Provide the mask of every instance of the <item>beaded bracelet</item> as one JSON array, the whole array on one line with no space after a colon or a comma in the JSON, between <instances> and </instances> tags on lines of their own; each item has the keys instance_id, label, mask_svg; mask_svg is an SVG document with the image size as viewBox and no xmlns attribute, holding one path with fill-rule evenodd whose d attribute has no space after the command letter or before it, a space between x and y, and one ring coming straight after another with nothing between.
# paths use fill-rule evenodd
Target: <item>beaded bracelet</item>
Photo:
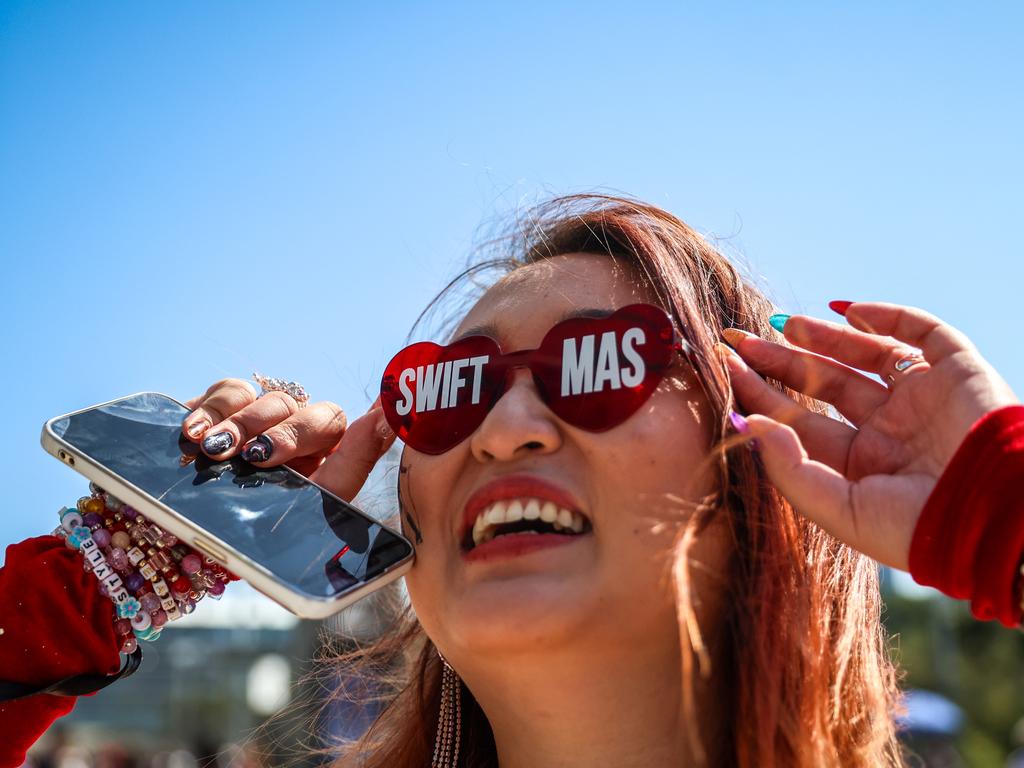
<instances>
[{"instance_id":1,"label":"beaded bracelet","mask_svg":"<svg viewBox=\"0 0 1024 768\"><path fill-rule=\"evenodd\" d=\"M62 508L60 514L61 524L53 533L64 538L67 545L83 554L83 568L96 576L100 593L111 599L115 607L115 630L122 641L120 652L131 653L137 648L137 640L153 641L158 638L164 625L194 611L197 602L207 595L218 600L232 576L216 562L179 542L174 535L163 531L134 509L90 482L91 495L79 499L74 509Z\"/></svg>"}]
</instances>

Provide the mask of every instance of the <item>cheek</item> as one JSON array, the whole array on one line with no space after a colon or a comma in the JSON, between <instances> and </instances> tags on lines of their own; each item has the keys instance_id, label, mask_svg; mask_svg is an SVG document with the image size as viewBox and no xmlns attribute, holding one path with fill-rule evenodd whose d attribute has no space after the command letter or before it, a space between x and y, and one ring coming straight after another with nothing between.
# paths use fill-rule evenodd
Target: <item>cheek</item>
<instances>
[{"instance_id":1,"label":"cheek","mask_svg":"<svg viewBox=\"0 0 1024 768\"><path fill-rule=\"evenodd\" d=\"M680 499L697 499L713 489L713 474L707 460L712 438L710 411L703 399L672 384L663 384L635 415L621 426L590 441L589 459L604 493L625 501L627 496L643 510L656 513L659 506Z\"/></svg>"}]
</instances>

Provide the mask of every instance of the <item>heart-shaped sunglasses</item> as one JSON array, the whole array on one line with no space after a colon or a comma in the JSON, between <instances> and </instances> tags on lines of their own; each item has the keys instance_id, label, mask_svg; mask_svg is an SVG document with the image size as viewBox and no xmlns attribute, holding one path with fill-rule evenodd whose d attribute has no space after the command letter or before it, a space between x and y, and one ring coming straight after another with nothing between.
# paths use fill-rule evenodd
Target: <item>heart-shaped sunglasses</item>
<instances>
[{"instance_id":1,"label":"heart-shaped sunglasses","mask_svg":"<svg viewBox=\"0 0 1024 768\"><path fill-rule=\"evenodd\" d=\"M426 454L441 454L452 448L475 431L508 388L512 369L526 366L531 372L540 398L562 421L590 432L603 432L627 420L651 395L680 352L688 356L690 348L675 331L671 318L662 308L647 304L634 304L620 308L606 318L572 318L552 326L537 349L503 353L495 339L477 334L445 346L429 342L414 343L401 351L390 361L381 380L381 402L389 425L408 446Z\"/></svg>"}]
</instances>

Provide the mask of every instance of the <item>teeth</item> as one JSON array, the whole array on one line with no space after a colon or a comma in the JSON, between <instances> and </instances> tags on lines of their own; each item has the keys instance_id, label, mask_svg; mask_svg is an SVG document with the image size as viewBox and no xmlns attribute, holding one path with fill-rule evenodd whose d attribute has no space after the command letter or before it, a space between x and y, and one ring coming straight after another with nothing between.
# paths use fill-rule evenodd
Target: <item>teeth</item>
<instances>
[{"instance_id":1,"label":"teeth","mask_svg":"<svg viewBox=\"0 0 1024 768\"><path fill-rule=\"evenodd\" d=\"M541 507L540 514L540 519L545 522L554 523L559 515L559 508L552 502L548 501ZM568 513L568 509L564 511Z\"/></svg>"},{"instance_id":2,"label":"teeth","mask_svg":"<svg viewBox=\"0 0 1024 768\"><path fill-rule=\"evenodd\" d=\"M513 500L508 506L505 515L505 522L515 522L524 518L524 511L523 504L518 500Z\"/></svg>"},{"instance_id":3,"label":"teeth","mask_svg":"<svg viewBox=\"0 0 1024 768\"><path fill-rule=\"evenodd\" d=\"M479 513L474 523L472 534L474 545L479 545L494 538L497 527L503 524L525 520L540 520L553 525L556 530L582 533L586 522L582 515L571 510L560 507L551 501L543 501L531 498L497 501ZM538 533L535 531L524 531L520 533Z\"/></svg>"},{"instance_id":4,"label":"teeth","mask_svg":"<svg viewBox=\"0 0 1024 768\"><path fill-rule=\"evenodd\" d=\"M538 501L534 499L530 499L524 509L523 518L529 520L535 520L540 518L540 506Z\"/></svg>"},{"instance_id":5,"label":"teeth","mask_svg":"<svg viewBox=\"0 0 1024 768\"><path fill-rule=\"evenodd\" d=\"M488 524L495 525L506 522L505 512L506 514L506 506L505 502L500 501L496 502L486 510L485 520Z\"/></svg>"}]
</instances>

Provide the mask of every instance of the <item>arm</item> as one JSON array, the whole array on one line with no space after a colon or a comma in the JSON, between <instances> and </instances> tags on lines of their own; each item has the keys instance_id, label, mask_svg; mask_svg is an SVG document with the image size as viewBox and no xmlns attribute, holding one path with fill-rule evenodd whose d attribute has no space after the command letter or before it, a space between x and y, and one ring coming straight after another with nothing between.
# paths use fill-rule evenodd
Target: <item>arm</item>
<instances>
[{"instance_id":1,"label":"arm","mask_svg":"<svg viewBox=\"0 0 1024 768\"><path fill-rule=\"evenodd\" d=\"M8 546L0 578L0 679L25 683L44 683L83 673L114 674L119 668L118 642L113 631L113 604L98 592L96 578L83 570L81 555L55 536L41 536ZM21 765L28 749L56 719L70 712L76 698L42 694L0 704L0 768Z\"/></svg>"},{"instance_id":2,"label":"arm","mask_svg":"<svg viewBox=\"0 0 1024 768\"><path fill-rule=\"evenodd\" d=\"M940 478L927 501L916 526L909 556L910 572L918 583L934 587L955 598L971 600L972 613L981 620L997 620L1009 628L1022 623L1020 563L1024 547L1024 406L1009 406L988 413L975 423Z\"/></svg>"}]
</instances>

